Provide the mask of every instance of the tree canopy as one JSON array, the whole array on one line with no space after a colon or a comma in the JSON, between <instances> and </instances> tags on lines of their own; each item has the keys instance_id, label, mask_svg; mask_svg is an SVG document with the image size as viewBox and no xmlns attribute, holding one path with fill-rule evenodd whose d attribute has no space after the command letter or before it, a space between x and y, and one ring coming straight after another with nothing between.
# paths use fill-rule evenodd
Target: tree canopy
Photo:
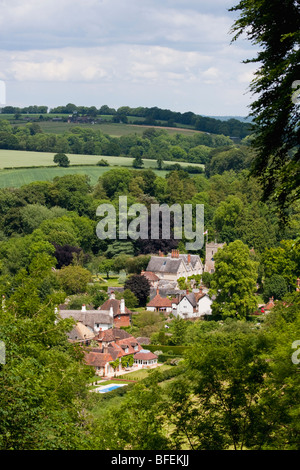
<instances>
[{"instance_id":1,"label":"tree canopy","mask_svg":"<svg viewBox=\"0 0 300 470\"><path fill-rule=\"evenodd\" d=\"M253 163L252 174L257 176L262 184L264 197L272 199L281 213L282 218L286 218L286 209L292 201L299 198L299 159L300 155L299 106L294 98L296 86L299 86L300 68L300 15L299 4L293 0L277 0L270 2L266 0L243 0L230 10L240 14L232 29L235 40L243 34L254 44L260 48L256 57L245 61L260 64L255 73L255 77L251 84L251 91L256 96L250 107L254 122L254 136L252 142L255 152Z\"/></svg>"}]
</instances>

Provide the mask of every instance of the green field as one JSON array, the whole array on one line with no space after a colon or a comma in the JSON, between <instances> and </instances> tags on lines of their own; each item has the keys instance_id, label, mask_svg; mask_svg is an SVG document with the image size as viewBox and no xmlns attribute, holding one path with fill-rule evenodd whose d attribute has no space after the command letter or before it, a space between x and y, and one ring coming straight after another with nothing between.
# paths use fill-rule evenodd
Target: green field
<instances>
[{"instance_id":1,"label":"green field","mask_svg":"<svg viewBox=\"0 0 300 470\"><path fill-rule=\"evenodd\" d=\"M70 132L74 127L89 128L95 130L99 130L103 133L113 137L117 137L132 134L142 135L146 128L152 127L159 129L160 127L148 125L135 125L130 123L130 121L143 121L143 118L132 117L128 117L128 124L111 122L112 116L102 116L104 122L93 124L75 123L61 122L63 121L39 120L37 122L44 133L64 134L66 132ZM181 133L185 135L190 135L201 132L183 126L183 127L174 128L168 127L162 127L169 134ZM18 120L15 119L13 115L5 114L0 114L0 119L7 119L11 124L19 126L25 126L29 121L24 121L24 115ZM37 115L30 115L35 122L39 116ZM57 117L64 118L68 116L61 115L57 115ZM28 118L27 114L25 118Z\"/></svg>"},{"instance_id":2,"label":"green field","mask_svg":"<svg viewBox=\"0 0 300 470\"><path fill-rule=\"evenodd\" d=\"M0 149L0 169L9 168L28 167L51 166L56 167L57 165L52 161L55 153L12 150L6 150ZM96 165L99 160L103 159L107 160L110 165L125 166L130 166L132 163L132 159L124 157L111 156L87 155L67 154L71 165ZM155 166L155 161L149 160L149 167Z\"/></svg>"},{"instance_id":3,"label":"green field","mask_svg":"<svg viewBox=\"0 0 300 470\"><path fill-rule=\"evenodd\" d=\"M84 166L82 167L60 168L30 168L26 169L4 170L0 170L0 188L11 187L17 188L35 181L52 181L55 176L63 176L69 174L87 174L90 178L90 182L94 185L102 174L110 168L108 167L94 167Z\"/></svg>"},{"instance_id":4,"label":"green field","mask_svg":"<svg viewBox=\"0 0 300 470\"><path fill-rule=\"evenodd\" d=\"M8 168L11 169L23 167L32 167L51 166L56 167L56 165L53 161L54 153L11 150L0 149L0 169ZM70 161L70 165L96 165L98 161L102 159L107 160L110 166L131 166L132 164L133 158L118 156L85 155L73 154L67 154ZM144 159L144 167L155 169L157 165L156 160ZM179 162L182 167L191 165L191 163L183 162ZM165 164L174 164L174 161L166 161ZM193 166L197 166L204 167L201 164L193 164Z\"/></svg>"},{"instance_id":5,"label":"green field","mask_svg":"<svg viewBox=\"0 0 300 470\"><path fill-rule=\"evenodd\" d=\"M115 166L132 168L131 166L133 159L125 157L111 156L83 155L76 155L68 154L71 165L81 165L79 166L71 166L67 168L58 167L54 164L53 159L54 153L33 152L9 150L0 150L0 188L9 187L18 187L36 181L50 181L57 176L63 176L67 174L85 174L89 176L92 186L96 183L101 175ZM159 175L164 177L168 171L160 171L156 169L157 164L156 160L148 160L144 159L144 168L151 168ZM107 160L110 166L106 167L95 166L102 157ZM183 167L190 164L183 162L179 164ZM176 162L164 162L168 165Z\"/></svg>"},{"instance_id":6,"label":"green field","mask_svg":"<svg viewBox=\"0 0 300 470\"><path fill-rule=\"evenodd\" d=\"M92 128L94 131L99 130L103 133L111 136L112 137L119 137L132 134L142 135L144 131L150 127L153 127L157 129L161 129L156 126L138 125L124 124L120 123L104 122L100 124L81 124L62 122L44 121L46 122L40 121L38 123L44 133L62 134L65 132L69 132L75 127L80 127L84 129ZM163 129L170 134L181 133L186 135L190 135L201 132L194 130L190 129L176 128L168 128L163 127Z\"/></svg>"}]
</instances>

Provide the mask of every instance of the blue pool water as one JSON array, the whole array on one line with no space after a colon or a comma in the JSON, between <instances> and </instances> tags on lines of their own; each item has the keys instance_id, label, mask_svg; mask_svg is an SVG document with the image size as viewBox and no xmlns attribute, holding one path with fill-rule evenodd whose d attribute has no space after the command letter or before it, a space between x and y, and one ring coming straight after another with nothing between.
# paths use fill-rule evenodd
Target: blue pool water
<instances>
[{"instance_id":1,"label":"blue pool water","mask_svg":"<svg viewBox=\"0 0 300 470\"><path fill-rule=\"evenodd\" d=\"M115 384L114 385L106 386L102 387L97 390L100 393L104 393L109 392L116 389L117 388L124 386L125 385L121 385Z\"/></svg>"}]
</instances>

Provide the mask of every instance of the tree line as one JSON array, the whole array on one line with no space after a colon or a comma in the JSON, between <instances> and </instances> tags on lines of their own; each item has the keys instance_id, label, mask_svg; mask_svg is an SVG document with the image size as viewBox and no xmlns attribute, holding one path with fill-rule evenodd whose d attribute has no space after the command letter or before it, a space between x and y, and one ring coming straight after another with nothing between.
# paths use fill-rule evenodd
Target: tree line
<instances>
[{"instance_id":1,"label":"tree line","mask_svg":"<svg viewBox=\"0 0 300 470\"><path fill-rule=\"evenodd\" d=\"M14 126L6 120L0 120L0 148L4 149L73 154L81 154L111 156L124 156L136 159L156 159L161 167L163 161L186 162L193 164L198 163L207 165L207 172L213 174L227 170L248 168L251 162L252 154L247 138L240 145L234 144L230 138L223 135L200 133L196 133L191 136L185 136L179 133L172 135L161 129L150 128L145 130L141 136L134 134L118 137L112 137L98 130L76 126L62 134L45 133L39 124L34 122L25 125Z\"/></svg>"},{"instance_id":2,"label":"tree line","mask_svg":"<svg viewBox=\"0 0 300 470\"><path fill-rule=\"evenodd\" d=\"M4 114L13 114L17 116L24 114L40 114L44 118L46 114L81 116L88 116L94 118L111 115L113 122L119 122L128 123L128 117L137 118L136 120L131 120L131 124L164 125L170 127L174 127L182 125L200 131L216 134L221 134L242 139L251 133L251 123L243 122L238 119L234 118L226 120L220 120L215 118L199 115L192 112L188 112L182 113L156 107L142 107L132 108L128 106L123 106L116 109L105 105L98 108L94 106L89 107L83 106L77 106L71 102L64 106L60 106L50 109L46 106L30 106L22 108L11 106L4 106L1 111Z\"/></svg>"}]
</instances>

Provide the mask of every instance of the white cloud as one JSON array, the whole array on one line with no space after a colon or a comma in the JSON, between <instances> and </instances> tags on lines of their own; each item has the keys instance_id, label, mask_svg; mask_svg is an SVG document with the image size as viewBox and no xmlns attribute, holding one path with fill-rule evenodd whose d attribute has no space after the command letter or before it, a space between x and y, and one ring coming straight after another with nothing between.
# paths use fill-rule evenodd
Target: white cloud
<instances>
[{"instance_id":1,"label":"white cloud","mask_svg":"<svg viewBox=\"0 0 300 470\"><path fill-rule=\"evenodd\" d=\"M86 82L117 78L121 80L155 79L161 81L171 76L184 79L189 76L198 75L199 69L203 68L203 72L207 64L211 63L212 58L195 52L187 53L164 47L154 46L128 46L99 47L86 49L82 48L71 48L29 51L25 52L15 51L1 54L3 63L5 63L4 76L7 80L28 81L41 81L54 82L59 81Z\"/></svg>"},{"instance_id":2,"label":"white cloud","mask_svg":"<svg viewBox=\"0 0 300 470\"><path fill-rule=\"evenodd\" d=\"M254 70L241 63L244 59L254 56L246 42L230 45L229 29L235 17L227 12L232 0L213 0L206 2L195 0L89 0L26 0L0 0L0 58L1 64L0 79L7 81L8 95L16 106L21 99L23 105L37 103L52 105L70 102L92 105L92 100L101 99L101 104L113 105L110 99L129 106L148 105L208 114L230 114L230 103L225 102L225 97L233 96L232 114L237 114L236 109L245 110L247 99L243 95ZM239 102L235 98L238 94L241 98Z\"/></svg>"}]
</instances>

